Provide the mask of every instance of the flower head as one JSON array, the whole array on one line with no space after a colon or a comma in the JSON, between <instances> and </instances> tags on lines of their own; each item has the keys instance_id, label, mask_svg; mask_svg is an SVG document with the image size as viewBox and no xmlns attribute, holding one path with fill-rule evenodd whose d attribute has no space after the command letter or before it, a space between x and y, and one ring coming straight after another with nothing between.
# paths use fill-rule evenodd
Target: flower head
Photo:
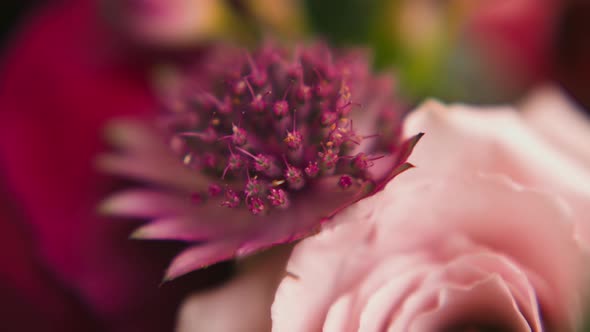
<instances>
[{"instance_id":1,"label":"flower head","mask_svg":"<svg viewBox=\"0 0 590 332\"><path fill-rule=\"evenodd\" d=\"M115 196L104 204L109 213L148 217L157 219L136 232L137 237L199 241L198 245L176 258L167 276L172 277L220 260L249 253L276 244L292 241L312 233L320 223L329 219L339 210L381 188L386 181L409 166L404 162L419 136L402 145L398 139L401 112L394 98L391 81L385 77L372 77L364 53L352 52L338 56L321 43L291 51L267 44L253 53L220 46L196 75L187 74L180 81L180 87L159 123L165 133L159 136L140 124L122 123L113 127L114 143L124 150L122 154L107 156L100 161L104 168L119 174L131 175L167 190L135 192ZM197 205L182 198L196 193L201 199ZM149 201L155 206L129 210L131 203L147 205ZM208 246L221 246L208 255ZM150 200L156 195L164 200Z\"/></svg>"}]
</instances>

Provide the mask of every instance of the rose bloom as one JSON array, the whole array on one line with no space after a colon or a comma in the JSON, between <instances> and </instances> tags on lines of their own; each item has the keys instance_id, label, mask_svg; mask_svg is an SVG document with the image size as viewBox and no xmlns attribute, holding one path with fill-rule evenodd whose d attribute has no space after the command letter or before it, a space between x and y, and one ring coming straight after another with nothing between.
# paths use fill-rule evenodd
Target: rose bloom
<instances>
[{"instance_id":1,"label":"rose bloom","mask_svg":"<svg viewBox=\"0 0 590 332\"><path fill-rule=\"evenodd\" d=\"M273 331L347 331L454 331L459 330L572 331L580 324L588 255L583 246L579 225L583 224L589 210L579 202L590 203L590 194L586 188L590 176L577 153L553 147L566 139L540 135L530 127L551 131L539 117L550 116L543 107L556 106L551 126L557 129L563 119L579 116L569 103L549 90L527 103L537 108L525 108L524 116L509 108L482 109L459 105L446 106L435 102L426 102L405 121L406 133L422 130L427 133L410 160L419 167L392 181L384 193L362 204L349 218L353 220L296 246L287 267L288 274L278 289L272 309ZM559 128L563 135L585 135L590 128L585 121L585 127ZM544 102L537 104L538 98L545 98Z\"/></svg>"},{"instance_id":2,"label":"rose bloom","mask_svg":"<svg viewBox=\"0 0 590 332\"><path fill-rule=\"evenodd\" d=\"M581 148L590 126L573 104L553 88L543 88L525 102L520 112L508 107L479 108L460 105L447 106L433 101L427 102L405 120L404 129L406 136L420 130L427 132L409 159L417 167L398 176L380 193L341 213L337 226L328 228L296 245L284 273L282 260L273 269L246 270L226 287L189 297L179 313L179 331L203 330L221 324L236 329L253 327L276 331L464 331L571 331L578 327L582 317L588 261L584 229L590 195L584 186L590 179L587 169L588 153ZM247 297L251 312L268 313L255 318L227 319L228 315L239 318L240 311L227 304L244 302ZM284 275L274 298L271 317L267 317L272 298L263 290L273 289Z\"/></svg>"}]
</instances>

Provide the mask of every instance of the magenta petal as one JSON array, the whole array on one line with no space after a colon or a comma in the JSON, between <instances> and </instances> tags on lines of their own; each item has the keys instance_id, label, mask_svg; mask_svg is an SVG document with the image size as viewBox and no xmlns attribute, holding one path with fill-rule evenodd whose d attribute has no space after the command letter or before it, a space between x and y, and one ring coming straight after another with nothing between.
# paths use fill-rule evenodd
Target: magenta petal
<instances>
[{"instance_id":1,"label":"magenta petal","mask_svg":"<svg viewBox=\"0 0 590 332\"><path fill-rule=\"evenodd\" d=\"M424 135L424 133L419 133L409 138L405 141L403 142L398 151L396 155L397 159L397 163L400 164L407 161L409 157L414 149L416 145Z\"/></svg>"},{"instance_id":2,"label":"magenta petal","mask_svg":"<svg viewBox=\"0 0 590 332\"><path fill-rule=\"evenodd\" d=\"M370 183L364 183L356 184L347 189L340 188L337 183L337 177L321 179L315 191L308 193L305 200L297 200L289 209L271 214L267 218L272 219L267 221L260 221L260 228L258 232L250 235L250 240L241 246L238 252L238 256L244 256L277 244L289 243L319 232L323 223L327 222L332 219L337 212L341 211L353 203L363 198L366 193ZM257 218L253 218L253 222L259 222Z\"/></svg>"},{"instance_id":3,"label":"magenta petal","mask_svg":"<svg viewBox=\"0 0 590 332\"><path fill-rule=\"evenodd\" d=\"M164 281L169 281L192 271L206 267L218 262L229 259L234 256L237 246L238 246L237 241L231 241L226 241L212 242L200 245L193 246L185 250L175 257L168 269L167 269Z\"/></svg>"},{"instance_id":4,"label":"magenta petal","mask_svg":"<svg viewBox=\"0 0 590 332\"><path fill-rule=\"evenodd\" d=\"M98 168L102 171L116 175L159 184L163 186L177 189L189 192L206 188L206 182L194 172L192 172L174 159L164 158L157 160L135 156L128 155L106 154L98 157L96 161Z\"/></svg>"},{"instance_id":5,"label":"magenta petal","mask_svg":"<svg viewBox=\"0 0 590 332\"><path fill-rule=\"evenodd\" d=\"M107 137L112 144L119 149L120 153L110 153L98 157L96 162L99 169L106 172L121 176L125 176L172 188L190 192L204 190L208 182L200 173L193 171L181 163L170 147L166 144L167 140L158 130L138 120L121 120L113 122L108 129Z\"/></svg>"},{"instance_id":6,"label":"magenta petal","mask_svg":"<svg viewBox=\"0 0 590 332\"><path fill-rule=\"evenodd\" d=\"M185 217L173 217L158 219L138 228L132 233L131 238L136 239L178 240L185 241L201 241L211 239L212 236L216 235L220 235L223 231L211 224L203 223L197 218L183 216Z\"/></svg>"},{"instance_id":7,"label":"magenta petal","mask_svg":"<svg viewBox=\"0 0 590 332\"><path fill-rule=\"evenodd\" d=\"M139 228L133 233L131 237L137 239L152 239L171 240L196 241L211 240L215 238L230 236L250 227L250 223L259 223L264 221L245 213L244 218L229 220L228 215L234 212L226 208L220 207L216 205L202 205L195 208L199 211L193 215L187 215L168 217L157 219ZM218 222L223 219L223 223Z\"/></svg>"},{"instance_id":8,"label":"magenta petal","mask_svg":"<svg viewBox=\"0 0 590 332\"><path fill-rule=\"evenodd\" d=\"M413 136L403 142L396 154L379 159L374 161L374 166L368 170L377 183L372 193L378 192L384 188L386 184L396 176L413 167L413 164L406 162L416 145L423 136L423 132Z\"/></svg>"},{"instance_id":9,"label":"magenta petal","mask_svg":"<svg viewBox=\"0 0 590 332\"><path fill-rule=\"evenodd\" d=\"M124 217L147 218L153 218L183 215L190 215L198 212L196 205L190 199L190 197L170 193L162 191L144 190L131 190L122 192L116 194L103 201L99 208L101 212L106 214Z\"/></svg>"}]
</instances>

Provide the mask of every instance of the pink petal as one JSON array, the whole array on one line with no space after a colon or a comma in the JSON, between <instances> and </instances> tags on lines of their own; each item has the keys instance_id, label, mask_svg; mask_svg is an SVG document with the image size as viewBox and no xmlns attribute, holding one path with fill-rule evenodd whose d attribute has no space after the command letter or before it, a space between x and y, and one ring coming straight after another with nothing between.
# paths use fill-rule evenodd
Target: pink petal
<instances>
[{"instance_id":1,"label":"pink petal","mask_svg":"<svg viewBox=\"0 0 590 332\"><path fill-rule=\"evenodd\" d=\"M286 269L290 274L283 280L277 291L272 308L273 331L313 331L321 329L330 304L334 301L339 294L348 290L362 277L362 273L371 265L370 254L366 247L361 245L367 237L367 228L357 228L352 224L348 224L353 227L337 227L333 229L326 229L314 237L300 243L293 252Z\"/></svg>"},{"instance_id":2,"label":"pink petal","mask_svg":"<svg viewBox=\"0 0 590 332\"><path fill-rule=\"evenodd\" d=\"M489 208L495 218L507 223L504 228L515 227L508 224L518 225L519 231L512 230L505 235L498 234L494 241L497 248L508 245L521 247L508 249L512 253L517 251L516 260L527 265L534 265L533 271L544 278L548 276L548 283L560 297L561 304L552 301L547 304L549 313L563 317L554 321L572 321L579 312L563 309L569 307L577 307L578 291L582 265L576 265L575 260L580 259L580 253L572 242L572 237L581 242L583 247L589 248L590 228L586 220L587 211L590 206L590 188L585 184L590 183L590 172L561 151L546 143L542 136L533 131L516 111L506 108L479 109L458 105L447 107L435 102L427 102L407 118L405 130L408 134L421 130L429 133L416 148L410 159L414 163L431 173L446 176L472 170L482 173L501 174L527 187L562 196L567 201L553 202L550 206L561 205L562 212L556 214L556 209L551 207L553 220L540 214L517 218L511 210L522 211L504 198L498 199L500 193L488 194L497 206ZM542 251L551 257L538 257L531 262L536 243L523 244L532 238L543 239L543 243L557 245L561 248L546 248ZM514 197L514 202L538 211L548 208L530 197L521 202L519 197ZM560 269L550 266L549 262L567 265ZM436 166L427 163L432 159L437 160ZM561 234L558 241L551 232ZM490 225L490 221L482 221L480 225ZM518 233L527 235L524 239L518 237ZM514 191L522 190L515 184ZM522 253L529 253L527 258L522 257ZM482 231L487 227L479 227Z\"/></svg>"},{"instance_id":3,"label":"pink petal","mask_svg":"<svg viewBox=\"0 0 590 332\"><path fill-rule=\"evenodd\" d=\"M368 300L360 316L359 332L383 331L386 327L392 313L399 311L405 298L409 296L419 285L422 281L423 277L432 266L422 266L413 268L391 276L390 279L374 292Z\"/></svg>"},{"instance_id":4,"label":"pink petal","mask_svg":"<svg viewBox=\"0 0 590 332\"><path fill-rule=\"evenodd\" d=\"M390 281L392 277L402 274L406 271L424 271L430 264L431 259L427 255L418 252L409 254L404 253L400 253L382 258L378 263L374 264L370 270L365 272L362 279L359 281L359 285L355 287L355 303L349 319L349 324L355 331L359 327L361 317L369 300L377 290ZM379 256L379 248L374 247L374 251L373 256ZM392 299L393 303L395 303L395 299Z\"/></svg>"},{"instance_id":5,"label":"pink petal","mask_svg":"<svg viewBox=\"0 0 590 332\"><path fill-rule=\"evenodd\" d=\"M398 311L392 313L392 326L391 330L398 331L407 331L415 317L436 307L438 293L447 287L462 287L470 285L486 277L488 275L470 266L461 265L460 270L456 268L455 269L442 266L437 269L432 269L421 284L416 290L405 299L404 303Z\"/></svg>"},{"instance_id":6,"label":"pink petal","mask_svg":"<svg viewBox=\"0 0 590 332\"><path fill-rule=\"evenodd\" d=\"M339 298L333 303L328 311L323 327L322 331L327 332L340 332L350 330L348 322L352 308L354 299L351 294L345 294Z\"/></svg>"},{"instance_id":7,"label":"pink petal","mask_svg":"<svg viewBox=\"0 0 590 332\"><path fill-rule=\"evenodd\" d=\"M257 223L260 227L251 227L251 232L245 236L248 240L239 247L238 256L244 256L276 244L291 242L316 233L321 229L322 224L327 223L331 224L336 213L343 211L354 202L362 198L366 191L366 184L356 184L347 189L340 188L337 183L339 177L328 177L318 181L315 190L311 191L302 199L294 200L291 206L284 210L276 210L263 217L252 217L252 223Z\"/></svg>"},{"instance_id":8,"label":"pink petal","mask_svg":"<svg viewBox=\"0 0 590 332\"><path fill-rule=\"evenodd\" d=\"M199 172L190 169L181 162L180 157L174 155L166 143L166 139L157 130L138 120L119 120L112 123L108 129L107 137L115 147L120 149L119 154L112 153L99 156L96 162L98 167L103 171L121 176L126 176L150 183L177 189L189 192L193 192L205 189L208 182Z\"/></svg>"},{"instance_id":9,"label":"pink petal","mask_svg":"<svg viewBox=\"0 0 590 332\"><path fill-rule=\"evenodd\" d=\"M386 189L387 199L382 204L382 215L396 216L392 222L379 223L376 239L383 246L398 250L411 250L415 248L429 248L436 239L458 233L463 234L479 245L486 246L512 259L546 281L551 288L553 296L549 299L541 299L547 314L554 321L570 322L577 313L573 308L577 308L584 275L587 271L584 262L586 258L575 241L574 219L561 201L550 195L523 188L505 178L486 176L459 177L451 176L437 180L428 180L423 174L430 171L419 168L400 176ZM396 236L394 234L420 234L420 237ZM428 209L424 209L423 202L428 202ZM448 200L440 199L447 196Z\"/></svg>"},{"instance_id":10,"label":"pink petal","mask_svg":"<svg viewBox=\"0 0 590 332\"><path fill-rule=\"evenodd\" d=\"M104 201L99 208L102 213L124 217L153 218L184 215L185 216L195 215L198 211L197 204L191 201L189 195L184 196L166 192L144 189L146 190L130 190L114 194Z\"/></svg>"},{"instance_id":11,"label":"pink petal","mask_svg":"<svg viewBox=\"0 0 590 332\"><path fill-rule=\"evenodd\" d=\"M210 222L204 222L198 217L185 217L172 217L157 219L146 224L138 228L132 233L131 238L138 239L180 240L185 241L201 241L210 240L214 237L217 237L224 234L227 230L220 226Z\"/></svg>"},{"instance_id":12,"label":"pink petal","mask_svg":"<svg viewBox=\"0 0 590 332\"><path fill-rule=\"evenodd\" d=\"M558 150L571 157L572 162L582 163L586 168L590 168L590 120L576 104L570 99L559 88L551 86L546 86L536 90L527 98L522 106L524 120L550 144Z\"/></svg>"},{"instance_id":13,"label":"pink petal","mask_svg":"<svg viewBox=\"0 0 590 332\"><path fill-rule=\"evenodd\" d=\"M220 202L210 201L205 204L195 204L188 209L177 209L175 214L173 213L171 217L165 217L152 221L136 230L131 237L145 239L162 239L192 241L211 240L218 238L241 237L239 238L250 239L252 229L261 228L265 233L274 236L278 235L273 230L274 228L268 224L275 225L279 223L278 221L267 220L271 218L263 216L255 216L245 209L232 209L220 206ZM244 250L245 245L242 245L237 253L240 257L240 251ZM286 221L281 221L281 223L286 223Z\"/></svg>"},{"instance_id":14,"label":"pink petal","mask_svg":"<svg viewBox=\"0 0 590 332\"><path fill-rule=\"evenodd\" d=\"M438 303L435 309L430 312L417 316L408 327L407 331L415 331L415 332L440 330L454 326L458 327L464 324L474 324L463 327L471 326L477 328L479 324L483 324L513 331L542 331L538 329L531 329L524 318L520 313L516 304L507 286L499 276L493 275L488 278L467 287L455 286L448 286L439 291ZM406 329L399 329L395 322L389 331L406 331Z\"/></svg>"},{"instance_id":15,"label":"pink petal","mask_svg":"<svg viewBox=\"0 0 590 332\"><path fill-rule=\"evenodd\" d=\"M385 156L385 157L374 161L374 165L368 170L372 178L376 180L377 184L376 188L374 189L372 193L378 192L384 188L386 184L390 182L394 177L415 166L407 162L414 149L424 134L422 133L418 133L403 142L395 155Z\"/></svg>"},{"instance_id":16,"label":"pink petal","mask_svg":"<svg viewBox=\"0 0 590 332\"><path fill-rule=\"evenodd\" d=\"M195 192L206 188L207 181L201 178L196 171L192 171L186 167L178 160L162 156L156 160L151 157L141 156L136 156L129 154L106 154L97 157L96 162L99 169L104 172L120 176L124 176L152 184L157 184L163 186L181 190L185 192Z\"/></svg>"},{"instance_id":17,"label":"pink petal","mask_svg":"<svg viewBox=\"0 0 590 332\"><path fill-rule=\"evenodd\" d=\"M467 255L460 258L455 262L479 268L491 274L496 274L503 279L515 300L518 304L521 312L524 317L535 331L542 331L542 326L541 319L538 310L538 301L533 281L529 280L524 270L518 266L508 258L492 253L482 253L478 254Z\"/></svg>"},{"instance_id":18,"label":"pink petal","mask_svg":"<svg viewBox=\"0 0 590 332\"><path fill-rule=\"evenodd\" d=\"M504 174L520 184L552 192L581 192L590 197L590 187L583 185L590 182L590 171L576 163L572 163L570 158L560 151L545 143L541 137L533 131L514 109L497 107L480 108L457 105L446 106L434 101L428 101L407 117L404 130L406 136L422 131L428 133L416 147L409 160L414 164L440 174L450 174L472 170L476 172Z\"/></svg>"},{"instance_id":19,"label":"pink petal","mask_svg":"<svg viewBox=\"0 0 590 332\"><path fill-rule=\"evenodd\" d=\"M166 272L164 281L169 281L174 279L189 272L206 267L210 265L233 257L238 246L238 243L234 240L227 239L226 241L209 242L207 243L195 245L183 251L175 257Z\"/></svg>"}]
</instances>

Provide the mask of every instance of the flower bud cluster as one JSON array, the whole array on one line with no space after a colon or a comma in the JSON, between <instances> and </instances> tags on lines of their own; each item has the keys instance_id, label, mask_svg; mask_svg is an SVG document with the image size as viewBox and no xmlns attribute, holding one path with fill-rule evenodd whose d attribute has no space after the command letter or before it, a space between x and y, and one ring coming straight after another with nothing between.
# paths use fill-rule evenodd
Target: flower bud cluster
<instances>
[{"instance_id":1,"label":"flower bud cluster","mask_svg":"<svg viewBox=\"0 0 590 332\"><path fill-rule=\"evenodd\" d=\"M170 122L173 137L184 140L181 158L194 170L208 175L211 181L208 192L199 193L199 197L223 196L222 205L231 208L245 207L253 214L262 214L274 209L287 208L294 197L308 190L312 190L321 177L334 177L334 183L345 190L356 183L367 179L367 171L380 156L378 151L359 151L358 147L366 140L378 141L380 136L373 132L358 132L355 126L355 119L364 117L363 112L379 112L392 109L393 100L387 100L387 106L376 110L363 106L371 104L371 100L363 100L376 81L369 73L369 67L364 58L346 57L336 58L326 46L317 44L289 52L281 48L267 45L252 53L242 50L226 49L218 54L220 59L195 77L189 77L181 98L186 107L172 110L167 114L178 120ZM184 121L187 112L194 121Z\"/></svg>"}]
</instances>

